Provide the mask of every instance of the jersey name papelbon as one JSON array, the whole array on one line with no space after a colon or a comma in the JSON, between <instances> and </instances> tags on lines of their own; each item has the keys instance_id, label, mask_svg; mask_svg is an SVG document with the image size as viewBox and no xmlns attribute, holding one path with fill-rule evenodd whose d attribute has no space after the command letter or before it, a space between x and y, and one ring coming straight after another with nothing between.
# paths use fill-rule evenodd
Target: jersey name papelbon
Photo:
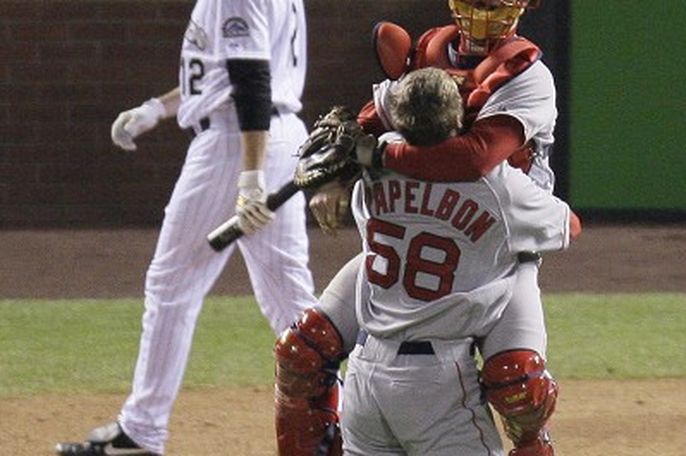
<instances>
[{"instance_id":1,"label":"jersey name papelbon","mask_svg":"<svg viewBox=\"0 0 686 456\"><path fill-rule=\"evenodd\" d=\"M486 210L480 208L479 203L470 198L462 200L462 196L458 191L448 188L436 189L431 183L407 180L398 180L393 179L374 182L365 186L365 202L371 213L377 216L392 213L419 214L445 222L449 221L453 228L463 232L472 243L477 242L498 220Z\"/></svg>"}]
</instances>

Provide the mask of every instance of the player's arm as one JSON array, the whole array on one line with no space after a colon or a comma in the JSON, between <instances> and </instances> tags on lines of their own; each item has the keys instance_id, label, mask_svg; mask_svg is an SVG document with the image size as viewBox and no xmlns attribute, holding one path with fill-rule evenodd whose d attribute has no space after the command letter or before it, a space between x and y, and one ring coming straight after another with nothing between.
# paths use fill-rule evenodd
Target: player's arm
<instances>
[{"instance_id":1,"label":"player's arm","mask_svg":"<svg viewBox=\"0 0 686 456\"><path fill-rule=\"evenodd\" d=\"M578 237L581 232L581 222L577 215L573 212L567 203L536 186L530 178L506 164L503 164L487 177L494 188L498 187L503 212L508 225L508 244L512 252L546 252L566 249L571 241ZM495 175L495 179L489 178Z\"/></svg>"},{"instance_id":2,"label":"player's arm","mask_svg":"<svg viewBox=\"0 0 686 456\"><path fill-rule=\"evenodd\" d=\"M248 59L227 59L227 65L232 91L231 96L235 104L243 145L243 159L244 169L249 171L262 169L266 147L271 115L271 74L268 60Z\"/></svg>"},{"instance_id":3,"label":"player's arm","mask_svg":"<svg viewBox=\"0 0 686 456\"><path fill-rule=\"evenodd\" d=\"M153 97L137 107L120 113L112 125L111 130L111 137L114 144L125 150L136 150L137 147L134 141L140 135L156 127L160 121L176 115L180 102L180 89L177 87L168 92L157 97Z\"/></svg>"},{"instance_id":4,"label":"player's arm","mask_svg":"<svg viewBox=\"0 0 686 456\"><path fill-rule=\"evenodd\" d=\"M431 181L466 181L475 180L485 175L503 161L511 157L525 142L524 130L519 120L509 115L494 115L476 121L470 130L460 136L454 137L433 146L414 146L408 143L387 144L384 148L374 151L374 156L360 157L362 164L380 166L413 178ZM360 111L357 120L365 131L378 137L388 130L378 111L374 100L369 100Z\"/></svg>"},{"instance_id":5,"label":"player's arm","mask_svg":"<svg viewBox=\"0 0 686 456\"><path fill-rule=\"evenodd\" d=\"M376 109L374 100L369 100L361 109L357 117L357 121L365 132L369 134L373 134L374 136L378 137L389 130L384 124Z\"/></svg>"},{"instance_id":6,"label":"player's arm","mask_svg":"<svg viewBox=\"0 0 686 456\"><path fill-rule=\"evenodd\" d=\"M554 81L548 69L541 64L533 66L525 73L505 84L490 96L469 131L458 137L451 138L437 145L430 147L412 146L408 144L395 144L377 150L369 157L360 157L363 163L381 165L389 169L411 177L424 180L451 181L473 180L484 176L504 160L519 157L518 152L525 152L524 160L519 160L526 168L530 165L527 142L550 124L550 119L556 116Z\"/></svg>"},{"instance_id":7,"label":"player's arm","mask_svg":"<svg viewBox=\"0 0 686 456\"><path fill-rule=\"evenodd\" d=\"M468 181L475 180L485 175L499 164L510 157L515 151L523 146L525 142L524 132L521 123L513 117L506 115L496 115L475 122L469 131L461 135L450 138L434 146L414 146L407 143L397 143L389 144L383 149L381 159L383 167L416 179L435 181Z\"/></svg>"},{"instance_id":8,"label":"player's arm","mask_svg":"<svg viewBox=\"0 0 686 456\"><path fill-rule=\"evenodd\" d=\"M239 216L239 222L244 233L249 234L258 230L274 218L274 213L266 207L266 184L263 169L271 117L271 72L268 60L252 59L227 59L227 68L232 89L232 96L236 109L241 136L243 161L243 169L238 180L239 194L236 211Z\"/></svg>"},{"instance_id":9,"label":"player's arm","mask_svg":"<svg viewBox=\"0 0 686 456\"><path fill-rule=\"evenodd\" d=\"M178 86L166 93L157 97L164 108L164 119L176 116L180 105L181 96L180 93L180 89Z\"/></svg>"},{"instance_id":10,"label":"player's arm","mask_svg":"<svg viewBox=\"0 0 686 456\"><path fill-rule=\"evenodd\" d=\"M570 219L569 223L570 235L570 242L578 238L582 231L582 226L581 221L577 214L570 209Z\"/></svg>"}]
</instances>

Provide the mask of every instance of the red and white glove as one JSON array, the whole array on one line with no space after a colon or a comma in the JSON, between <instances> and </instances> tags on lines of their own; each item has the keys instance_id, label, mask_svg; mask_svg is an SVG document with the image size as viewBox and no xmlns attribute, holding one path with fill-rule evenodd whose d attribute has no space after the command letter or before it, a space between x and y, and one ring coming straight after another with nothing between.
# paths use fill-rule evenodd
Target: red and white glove
<instances>
[{"instance_id":1,"label":"red and white glove","mask_svg":"<svg viewBox=\"0 0 686 456\"><path fill-rule=\"evenodd\" d=\"M266 203L267 195L264 174L262 170L254 170L252 171L244 171L239 175L238 184L239 194L236 206L236 213L238 217L239 226L244 234L251 234L261 229L276 217L275 213L267 208Z\"/></svg>"},{"instance_id":2,"label":"red and white glove","mask_svg":"<svg viewBox=\"0 0 686 456\"><path fill-rule=\"evenodd\" d=\"M137 147L133 140L140 135L152 129L167 115L166 110L162 102L156 98L152 98L138 107L120 113L112 125L111 130L111 135L113 143L124 150L131 151L136 150Z\"/></svg>"}]
</instances>

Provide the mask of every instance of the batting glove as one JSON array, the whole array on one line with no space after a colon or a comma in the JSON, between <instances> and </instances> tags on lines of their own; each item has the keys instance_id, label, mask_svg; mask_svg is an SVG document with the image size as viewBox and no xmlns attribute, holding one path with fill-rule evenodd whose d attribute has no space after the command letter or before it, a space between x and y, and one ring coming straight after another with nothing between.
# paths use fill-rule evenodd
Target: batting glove
<instances>
[{"instance_id":1,"label":"batting glove","mask_svg":"<svg viewBox=\"0 0 686 456\"><path fill-rule=\"evenodd\" d=\"M166 117L166 111L162 102L156 98L152 98L136 108L122 112L113 123L111 129L111 135L113 143L124 150L131 151L136 150L137 147L133 140L143 133L148 131L154 128L162 118Z\"/></svg>"},{"instance_id":2,"label":"batting glove","mask_svg":"<svg viewBox=\"0 0 686 456\"><path fill-rule=\"evenodd\" d=\"M236 206L236 212L238 219L239 226L244 234L251 234L261 229L275 218L275 213L266 206L267 195L265 189L266 188L264 174L262 170L256 170L252 171L244 171L239 175L238 184L239 194Z\"/></svg>"}]
</instances>

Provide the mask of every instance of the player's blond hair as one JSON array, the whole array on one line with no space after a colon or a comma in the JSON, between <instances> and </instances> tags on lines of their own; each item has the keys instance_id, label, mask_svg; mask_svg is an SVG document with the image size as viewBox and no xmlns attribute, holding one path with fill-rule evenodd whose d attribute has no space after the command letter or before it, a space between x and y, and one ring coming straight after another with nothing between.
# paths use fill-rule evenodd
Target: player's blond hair
<instances>
[{"instance_id":1,"label":"player's blond hair","mask_svg":"<svg viewBox=\"0 0 686 456\"><path fill-rule=\"evenodd\" d=\"M409 73L402 78L397 86L392 92L390 100L390 113L395 129L411 144L427 146L438 143L457 133L461 127L464 111L457 81L445 71L437 68L423 68Z\"/></svg>"}]
</instances>

